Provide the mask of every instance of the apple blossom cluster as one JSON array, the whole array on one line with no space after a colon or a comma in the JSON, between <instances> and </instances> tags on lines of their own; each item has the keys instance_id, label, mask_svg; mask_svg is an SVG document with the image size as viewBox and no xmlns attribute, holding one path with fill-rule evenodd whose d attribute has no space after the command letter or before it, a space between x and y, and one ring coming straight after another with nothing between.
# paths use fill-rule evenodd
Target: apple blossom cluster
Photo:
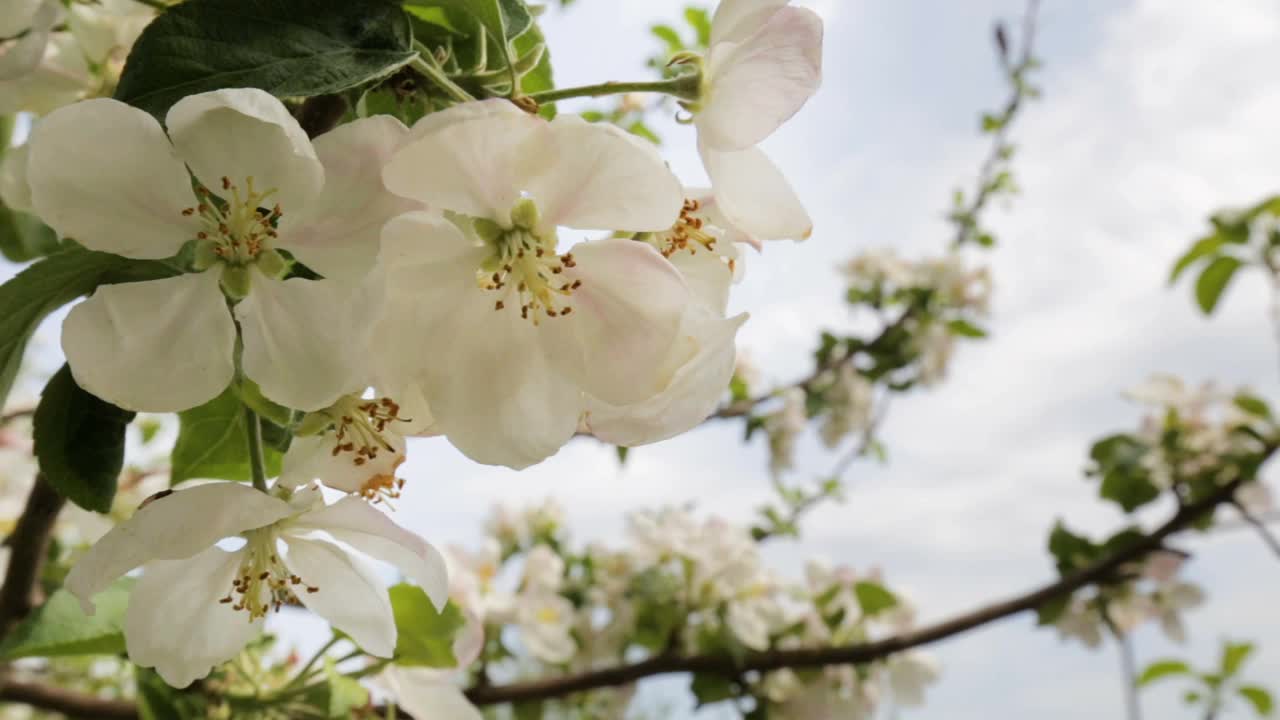
<instances>
[{"instance_id":1,"label":"apple blossom cluster","mask_svg":"<svg viewBox=\"0 0 1280 720\"><path fill-rule=\"evenodd\" d=\"M820 84L822 24L816 13L781 2L726 0L715 10L707 55L683 53L671 62L679 75L711 188L686 188L650 142L566 112L548 120L516 97L458 101L407 125L393 115L358 116L312 139L283 100L254 87L227 87L186 95L158 116L110 97L120 62L156 11L133 1L86 4L21 0L18 15L4 14L0 111L39 113L26 146L7 155L3 199L84 248L140 263L167 263L165 276L99 285L62 323L62 347L76 386L126 412L197 412L230 392L244 403L254 487L224 480L196 481L157 494L85 552L64 583L90 614L97 594L140 567L124 623L128 655L178 688L203 677L259 635L265 617L286 606L306 606L375 657L392 657L398 635L384 585L352 550L396 566L443 610L447 588L474 579L472 595L484 596L492 553L454 563L474 570L448 581L442 555L378 508L401 495L409 436L441 435L474 461L522 469L548 458L580 432L626 448L667 439L700 424L721 403L735 368L735 335L748 316L727 314L730 287L743 275L742 246L809 236L812 223L795 193L758 145L799 110ZM514 617L531 652L547 663L564 663L577 652L558 557L534 548ZM740 643L763 648L773 627L764 585L720 587ZM263 418L290 437L276 481L268 487L261 440ZM484 621L499 609L469 601L465 606ZM762 582L752 559L742 581Z\"/></svg>"},{"instance_id":2,"label":"apple blossom cluster","mask_svg":"<svg viewBox=\"0 0 1280 720\"><path fill-rule=\"evenodd\" d=\"M628 517L625 541L617 547L595 542L575 549L554 504L514 511L500 505L492 513L483 542L476 548L448 548L450 596L472 622L484 628L485 641L480 664L461 664L466 679L482 683L511 672L543 674L607 667L626 659L667 653L744 652L851 644L911 629L915 610L901 594L888 590L879 571L856 573L850 568L810 562L801 581L782 578L765 566L758 543L747 528L682 509L637 512ZM816 719L859 709L868 713L884 700L903 707L921 704L925 687L939 678L938 664L924 653L911 653L862 667L838 666L814 673L783 670L749 676L741 694L783 711L783 717ZM599 717L623 717L634 686L596 691L573 702L587 703Z\"/></svg>"}]
</instances>

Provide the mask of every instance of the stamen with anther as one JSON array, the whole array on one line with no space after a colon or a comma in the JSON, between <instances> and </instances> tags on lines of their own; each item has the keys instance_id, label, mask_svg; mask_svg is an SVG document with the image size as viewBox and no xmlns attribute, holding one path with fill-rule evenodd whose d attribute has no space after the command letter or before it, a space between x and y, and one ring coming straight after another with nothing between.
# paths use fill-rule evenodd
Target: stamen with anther
<instances>
[{"instance_id":1,"label":"stamen with anther","mask_svg":"<svg viewBox=\"0 0 1280 720\"><path fill-rule=\"evenodd\" d=\"M273 239L277 237L276 228L283 213L279 203L268 204L276 193L275 189L260 191L254 187L254 177L246 177L243 190L229 178L224 176L221 180L222 195L216 195L204 186L196 187L198 205L182 210L183 216L198 216L203 228L197 233L197 240L211 244L211 253L217 259L232 265L247 265L256 262L263 253L269 250Z\"/></svg>"},{"instance_id":2,"label":"stamen with anther","mask_svg":"<svg viewBox=\"0 0 1280 720\"><path fill-rule=\"evenodd\" d=\"M279 611L283 606L299 603L295 592L300 590L307 593L317 592L320 588L306 584L299 576L290 571L279 558L275 531L271 528L263 528L245 533L246 545L241 551L241 563L236 575L233 579L231 591L218 602L225 604L231 604L233 610L248 612L251 621L262 618L273 610Z\"/></svg>"},{"instance_id":3,"label":"stamen with anther","mask_svg":"<svg viewBox=\"0 0 1280 720\"><path fill-rule=\"evenodd\" d=\"M477 285L483 289L501 293L501 297L494 302L495 311L507 308L507 294L514 292L519 300L521 317L537 325L543 316L553 318L571 314L572 308L564 302L581 284L580 280L571 281L564 277L565 270L577 267L572 253L556 254L557 239L554 231L538 227L537 208L530 199L520 201L511 213L513 227L508 229L488 220L476 220L476 231L492 249L492 253L477 271Z\"/></svg>"}]
</instances>

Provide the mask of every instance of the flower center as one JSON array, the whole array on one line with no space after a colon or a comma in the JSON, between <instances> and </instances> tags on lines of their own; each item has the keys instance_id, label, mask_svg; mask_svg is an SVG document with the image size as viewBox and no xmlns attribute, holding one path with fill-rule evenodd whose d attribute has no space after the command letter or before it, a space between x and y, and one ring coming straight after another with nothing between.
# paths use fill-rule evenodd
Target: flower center
<instances>
[{"instance_id":1,"label":"flower center","mask_svg":"<svg viewBox=\"0 0 1280 720\"><path fill-rule=\"evenodd\" d=\"M243 190L226 176L221 179L223 194L219 197L201 185L196 191L199 202L196 207L182 210L184 216L198 215L203 227L196 237L205 244L217 259L232 265L247 265L256 262L261 254L270 247L270 241L277 236L275 229L283 213L278 203L266 206L277 190L258 191L254 186L254 178L246 177Z\"/></svg>"},{"instance_id":2,"label":"flower center","mask_svg":"<svg viewBox=\"0 0 1280 720\"><path fill-rule=\"evenodd\" d=\"M548 605L539 609L536 614L536 618L540 623L548 625L555 625L560 623L561 619L561 614L557 608Z\"/></svg>"},{"instance_id":3,"label":"flower center","mask_svg":"<svg viewBox=\"0 0 1280 720\"><path fill-rule=\"evenodd\" d=\"M506 308L509 294L514 292L520 305L521 317L538 325L542 315L553 318L570 314L573 308L564 301L582 284L580 280L571 281L563 276L565 269L577 266L572 254L556 255L558 239L554 232L539 227L537 209L532 200L522 199L511 212L511 228L505 228L490 220L477 218L474 229L492 251L477 271L477 284L483 289L499 293L501 299L495 300L495 310L500 311Z\"/></svg>"},{"instance_id":4,"label":"flower center","mask_svg":"<svg viewBox=\"0 0 1280 720\"><path fill-rule=\"evenodd\" d=\"M385 397L373 400L365 400L346 396L325 412L334 420L336 444L331 452L334 457L344 454L350 454L352 463L358 467L377 459L380 452L395 452L395 448L383 435L392 423L408 421L399 417L400 406L389 398Z\"/></svg>"},{"instance_id":5,"label":"flower center","mask_svg":"<svg viewBox=\"0 0 1280 720\"><path fill-rule=\"evenodd\" d=\"M700 249L714 253L719 238L704 228L704 221L698 214L701 209L701 204L698 200L686 199L675 225L668 231L651 236L651 242L665 258L669 259L678 252L687 251L691 254L696 254ZM730 271L735 270L735 261L728 257L727 262Z\"/></svg>"},{"instance_id":6,"label":"flower center","mask_svg":"<svg viewBox=\"0 0 1280 720\"><path fill-rule=\"evenodd\" d=\"M244 533L247 543L241 552L241 563L230 592L218 602L232 605L233 610L248 612L251 620L262 618L273 609L277 611L285 605L298 603L293 589L300 586L308 593L318 592L319 588L305 584L299 576L292 574L279 558L276 547L276 535L270 527Z\"/></svg>"}]
</instances>

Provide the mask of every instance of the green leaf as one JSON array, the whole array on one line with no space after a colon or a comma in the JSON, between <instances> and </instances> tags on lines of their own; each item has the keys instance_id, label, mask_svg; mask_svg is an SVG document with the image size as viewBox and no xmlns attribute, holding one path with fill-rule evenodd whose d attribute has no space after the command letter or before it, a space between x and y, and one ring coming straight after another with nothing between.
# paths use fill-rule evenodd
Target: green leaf
<instances>
[{"instance_id":1,"label":"green leaf","mask_svg":"<svg viewBox=\"0 0 1280 720\"><path fill-rule=\"evenodd\" d=\"M280 97L303 97L343 91L383 77L409 62L415 55L408 18L400 7L389 0L190 0L168 8L147 27L133 47L114 97L161 118L182 97L210 90L241 87L258 88Z\"/></svg>"},{"instance_id":2,"label":"green leaf","mask_svg":"<svg viewBox=\"0 0 1280 720\"><path fill-rule=\"evenodd\" d=\"M1160 497L1160 489L1151 482L1146 475L1133 475L1117 472L1112 472L1105 475L1100 487L1100 497L1115 502L1127 513L1131 513Z\"/></svg>"},{"instance_id":3,"label":"green leaf","mask_svg":"<svg viewBox=\"0 0 1280 720\"><path fill-rule=\"evenodd\" d=\"M679 34L671 25L659 24L651 27L649 32L664 43L668 54L674 54L685 49L683 41Z\"/></svg>"},{"instance_id":4,"label":"green leaf","mask_svg":"<svg viewBox=\"0 0 1280 720\"><path fill-rule=\"evenodd\" d=\"M1212 314L1223 293L1237 271L1243 264L1240 260L1229 256L1220 256L1213 260L1201 273L1196 283L1195 292L1196 299L1200 307L1205 314Z\"/></svg>"},{"instance_id":5,"label":"green leaf","mask_svg":"<svg viewBox=\"0 0 1280 720\"><path fill-rule=\"evenodd\" d=\"M1190 667L1184 662L1176 660L1161 660L1150 663L1136 681L1136 687L1143 687L1160 679L1192 673Z\"/></svg>"},{"instance_id":6,"label":"green leaf","mask_svg":"<svg viewBox=\"0 0 1280 720\"><path fill-rule=\"evenodd\" d=\"M728 677L722 674L714 673L695 673L692 677L690 689L695 697L698 708L712 704L736 698L740 693L738 686Z\"/></svg>"},{"instance_id":7,"label":"green leaf","mask_svg":"<svg viewBox=\"0 0 1280 720\"><path fill-rule=\"evenodd\" d=\"M624 465L627 461L630 451L630 447L616 446L615 449L618 461L620 465Z\"/></svg>"},{"instance_id":8,"label":"green leaf","mask_svg":"<svg viewBox=\"0 0 1280 720\"><path fill-rule=\"evenodd\" d=\"M1160 489L1151 481L1149 472L1141 462L1148 451L1144 444L1130 435L1116 434L1105 438L1095 443L1091 449L1090 456L1095 465L1090 474L1103 476L1099 492L1101 497L1117 503L1127 512L1132 512L1160 497Z\"/></svg>"},{"instance_id":9,"label":"green leaf","mask_svg":"<svg viewBox=\"0 0 1280 720\"><path fill-rule=\"evenodd\" d=\"M854 591L861 608L865 616L873 616L898 605L898 600L894 594L880 584L868 581L855 582Z\"/></svg>"},{"instance_id":10,"label":"green leaf","mask_svg":"<svg viewBox=\"0 0 1280 720\"><path fill-rule=\"evenodd\" d=\"M1242 392L1236 395L1233 400L1234 403L1238 408L1246 413L1262 419L1269 419L1272 417L1270 408L1266 402L1257 396Z\"/></svg>"},{"instance_id":11,"label":"green leaf","mask_svg":"<svg viewBox=\"0 0 1280 720\"><path fill-rule=\"evenodd\" d=\"M0 203L0 255L11 262L20 263L29 261L55 252L59 246L57 234L33 215L8 208Z\"/></svg>"},{"instance_id":12,"label":"green leaf","mask_svg":"<svg viewBox=\"0 0 1280 720\"><path fill-rule=\"evenodd\" d=\"M1251 704L1259 717L1270 717L1274 709L1274 703L1271 694L1264 688L1257 686L1248 685L1239 687L1237 691L1240 696Z\"/></svg>"},{"instance_id":13,"label":"green leaf","mask_svg":"<svg viewBox=\"0 0 1280 720\"><path fill-rule=\"evenodd\" d=\"M80 655L118 654L124 652L123 619L134 580L125 576L94 597L96 612L91 616L86 616L81 609L79 601L67 591L61 589L53 593L44 604L21 622L0 644L0 659L6 662L29 657L58 657Z\"/></svg>"},{"instance_id":14,"label":"green leaf","mask_svg":"<svg viewBox=\"0 0 1280 720\"><path fill-rule=\"evenodd\" d=\"M1255 646L1250 642L1238 643L1229 643L1224 644L1221 665L1221 674L1225 677L1231 677L1235 675L1254 650Z\"/></svg>"},{"instance_id":15,"label":"green leaf","mask_svg":"<svg viewBox=\"0 0 1280 720\"><path fill-rule=\"evenodd\" d=\"M110 511L124 459L126 428L135 416L135 412L123 410L92 395L77 385L68 366L64 365L45 386L33 418L34 447L41 473L58 493L85 509L105 513Z\"/></svg>"},{"instance_id":16,"label":"green leaf","mask_svg":"<svg viewBox=\"0 0 1280 720\"><path fill-rule=\"evenodd\" d=\"M229 388L216 398L201 406L179 413L179 434L171 454L171 482L175 484L191 479L217 479L237 481L251 481L244 408L235 390ZM281 470L282 454L270 444L264 444L264 455L268 476L278 475Z\"/></svg>"},{"instance_id":17,"label":"green leaf","mask_svg":"<svg viewBox=\"0 0 1280 720\"><path fill-rule=\"evenodd\" d=\"M1060 617L1064 614L1069 606L1072 599L1072 595L1066 594L1054 598L1037 607L1037 626L1045 627L1055 624Z\"/></svg>"},{"instance_id":18,"label":"green leaf","mask_svg":"<svg viewBox=\"0 0 1280 720\"><path fill-rule=\"evenodd\" d=\"M352 711L368 704L369 700L369 691L356 680L343 674L337 670L336 665L332 657L326 657L325 661L324 672L328 686L328 717L337 719L353 717Z\"/></svg>"},{"instance_id":19,"label":"green leaf","mask_svg":"<svg viewBox=\"0 0 1280 720\"><path fill-rule=\"evenodd\" d=\"M466 623L460 610L451 601L442 612L437 612L427 595L420 587L408 584L398 584L389 589L398 634L396 646L396 662L401 665L451 668L457 664L452 648L455 635Z\"/></svg>"},{"instance_id":20,"label":"green leaf","mask_svg":"<svg viewBox=\"0 0 1280 720\"><path fill-rule=\"evenodd\" d=\"M1070 531L1059 521L1055 526L1049 537L1048 548L1051 555L1055 558L1057 567L1060 573L1064 575L1091 562L1098 555L1098 547L1091 541Z\"/></svg>"},{"instance_id":21,"label":"green leaf","mask_svg":"<svg viewBox=\"0 0 1280 720\"><path fill-rule=\"evenodd\" d=\"M441 8L457 13L465 13L479 21L493 40L503 45L528 31L533 25L533 16L521 0L406 0L405 7L430 7Z\"/></svg>"},{"instance_id":22,"label":"green leaf","mask_svg":"<svg viewBox=\"0 0 1280 720\"><path fill-rule=\"evenodd\" d=\"M947 323L947 327L952 335L971 338L979 339L987 337L987 332L981 328L963 319L953 319Z\"/></svg>"},{"instance_id":23,"label":"green leaf","mask_svg":"<svg viewBox=\"0 0 1280 720\"><path fill-rule=\"evenodd\" d=\"M686 22L694 29L699 49L705 49L709 46L711 34L711 21L706 9L698 7L689 7L685 9L684 15Z\"/></svg>"},{"instance_id":24,"label":"green leaf","mask_svg":"<svg viewBox=\"0 0 1280 720\"><path fill-rule=\"evenodd\" d=\"M1200 239L1194 243L1190 249L1177 260L1170 274L1169 283L1174 284L1187 269L1198 261L1209 256L1218 254L1223 247L1228 243L1228 239L1217 233Z\"/></svg>"},{"instance_id":25,"label":"green leaf","mask_svg":"<svg viewBox=\"0 0 1280 720\"><path fill-rule=\"evenodd\" d=\"M549 90L554 88L554 76L549 49L545 48L545 38L540 28L535 24L529 31L516 39L513 44L516 56L524 56L533 50L537 45L542 44L543 48L539 62L533 69L522 76L520 82L521 92L527 95ZM553 103L542 106L539 112L543 117L555 118L557 106Z\"/></svg>"}]
</instances>

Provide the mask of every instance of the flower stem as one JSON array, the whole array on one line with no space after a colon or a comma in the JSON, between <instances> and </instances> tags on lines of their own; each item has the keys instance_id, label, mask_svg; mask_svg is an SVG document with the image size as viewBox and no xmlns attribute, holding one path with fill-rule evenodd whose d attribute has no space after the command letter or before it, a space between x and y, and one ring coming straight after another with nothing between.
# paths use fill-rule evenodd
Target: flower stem
<instances>
[{"instance_id":1,"label":"flower stem","mask_svg":"<svg viewBox=\"0 0 1280 720\"><path fill-rule=\"evenodd\" d=\"M598 97L636 92L647 92L667 94L683 100L696 100L699 95L700 78L695 74L685 74L673 79L658 81L624 82L606 82L600 84L550 90L532 94L528 96L540 104L552 103L565 99L581 97Z\"/></svg>"},{"instance_id":2,"label":"flower stem","mask_svg":"<svg viewBox=\"0 0 1280 720\"><path fill-rule=\"evenodd\" d=\"M246 406L244 412L250 464L252 475L253 486L264 493L268 491L262 440L261 426L258 416L253 410Z\"/></svg>"},{"instance_id":3,"label":"flower stem","mask_svg":"<svg viewBox=\"0 0 1280 720\"><path fill-rule=\"evenodd\" d=\"M419 51L419 56L413 59L410 64L417 71L429 79L453 98L459 102L466 102L475 101L474 97L451 80L444 71L434 62L434 58L427 54L428 50Z\"/></svg>"},{"instance_id":4,"label":"flower stem","mask_svg":"<svg viewBox=\"0 0 1280 720\"><path fill-rule=\"evenodd\" d=\"M314 654L299 671L291 682L285 687L291 687L300 684L306 680L309 673L314 665L333 647L342 639L338 635L334 635L331 639Z\"/></svg>"}]
</instances>

